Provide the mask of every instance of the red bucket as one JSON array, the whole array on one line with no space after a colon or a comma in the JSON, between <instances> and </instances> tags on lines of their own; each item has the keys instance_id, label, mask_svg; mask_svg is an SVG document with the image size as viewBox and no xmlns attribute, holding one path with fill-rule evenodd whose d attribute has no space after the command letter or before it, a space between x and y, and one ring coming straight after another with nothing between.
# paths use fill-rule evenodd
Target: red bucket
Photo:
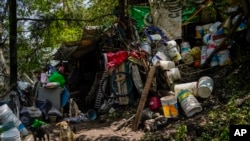
<instances>
[{"instance_id":1,"label":"red bucket","mask_svg":"<svg viewBox=\"0 0 250 141\"><path fill-rule=\"evenodd\" d=\"M157 110L161 105L160 98L157 96L153 96L155 97L150 97L149 100L149 108L152 110Z\"/></svg>"}]
</instances>

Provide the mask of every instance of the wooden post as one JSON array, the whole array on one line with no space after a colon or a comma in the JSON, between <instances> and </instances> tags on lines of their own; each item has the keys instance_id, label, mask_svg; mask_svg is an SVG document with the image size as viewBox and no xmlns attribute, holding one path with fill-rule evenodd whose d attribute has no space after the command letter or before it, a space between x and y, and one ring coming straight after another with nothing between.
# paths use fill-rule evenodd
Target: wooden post
<instances>
[{"instance_id":1,"label":"wooden post","mask_svg":"<svg viewBox=\"0 0 250 141\"><path fill-rule=\"evenodd\" d=\"M144 88L142 92L141 97L139 104L137 108L137 110L135 118L133 125L133 131L136 131L138 128L141 118L142 113L147 99L148 93L150 89L152 83L152 79L153 80L156 69L156 66L152 66L150 69Z\"/></svg>"},{"instance_id":2,"label":"wooden post","mask_svg":"<svg viewBox=\"0 0 250 141\"><path fill-rule=\"evenodd\" d=\"M10 33L9 37L10 55L10 85L17 82L17 17L16 12L17 8L17 4L16 0L9 0L9 33Z\"/></svg>"}]
</instances>

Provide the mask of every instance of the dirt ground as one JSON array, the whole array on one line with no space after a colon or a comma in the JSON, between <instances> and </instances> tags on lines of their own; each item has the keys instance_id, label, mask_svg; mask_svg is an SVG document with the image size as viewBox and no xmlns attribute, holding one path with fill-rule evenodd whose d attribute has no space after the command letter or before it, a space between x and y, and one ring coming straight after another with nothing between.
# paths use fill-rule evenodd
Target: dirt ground
<instances>
[{"instance_id":1,"label":"dirt ground","mask_svg":"<svg viewBox=\"0 0 250 141\"><path fill-rule=\"evenodd\" d=\"M101 122L98 120L94 120L96 121L85 121L77 123L71 123L71 126L76 128L77 141L136 141L140 139L144 134L144 132L140 130L136 131L137 132L132 131L132 129L127 127L121 128L122 129L116 131L112 130L114 126L114 122ZM51 126L52 126L52 130L50 134L50 141L59 141L59 128L54 124L56 123L52 123ZM32 135L30 133L29 135L25 137L23 141L34 141L34 139Z\"/></svg>"}]
</instances>

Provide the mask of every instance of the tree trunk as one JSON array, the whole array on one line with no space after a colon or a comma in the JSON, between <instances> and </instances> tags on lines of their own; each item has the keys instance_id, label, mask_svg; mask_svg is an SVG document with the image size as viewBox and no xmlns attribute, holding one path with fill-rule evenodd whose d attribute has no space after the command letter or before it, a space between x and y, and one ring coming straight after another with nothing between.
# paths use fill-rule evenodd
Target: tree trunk
<instances>
[{"instance_id":1,"label":"tree trunk","mask_svg":"<svg viewBox=\"0 0 250 141\"><path fill-rule=\"evenodd\" d=\"M10 25L9 30L10 34L9 38L10 52L10 85L16 83L17 81L17 20L16 15L17 5L16 0L9 0L9 21Z\"/></svg>"}]
</instances>

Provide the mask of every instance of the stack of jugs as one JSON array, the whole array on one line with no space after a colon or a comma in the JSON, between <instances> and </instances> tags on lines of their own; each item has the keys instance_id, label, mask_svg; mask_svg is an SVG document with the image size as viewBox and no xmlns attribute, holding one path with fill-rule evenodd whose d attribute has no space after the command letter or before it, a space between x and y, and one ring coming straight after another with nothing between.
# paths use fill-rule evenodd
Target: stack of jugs
<instances>
[{"instance_id":1,"label":"stack of jugs","mask_svg":"<svg viewBox=\"0 0 250 141\"><path fill-rule=\"evenodd\" d=\"M19 131L22 137L23 136L24 136L28 134L28 130L26 129L24 125L16 116L12 111L7 104L3 104L5 105L0 106L0 123L2 123L13 122L15 126Z\"/></svg>"},{"instance_id":2,"label":"stack of jugs","mask_svg":"<svg viewBox=\"0 0 250 141\"><path fill-rule=\"evenodd\" d=\"M175 81L178 80L182 79L181 78L181 75L179 69L177 67L173 67L175 68L172 68L169 70L164 73L166 74L164 74L167 79L167 82L171 84Z\"/></svg>"},{"instance_id":3,"label":"stack of jugs","mask_svg":"<svg viewBox=\"0 0 250 141\"><path fill-rule=\"evenodd\" d=\"M0 135L0 140L3 141L21 141L20 133L17 128L12 128L6 131L1 134Z\"/></svg>"},{"instance_id":4,"label":"stack of jugs","mask_svg":"<svg viewBox=\"0 0 250 141\"><path fill-rule=\"evenodd\" d=\"M157 65L158 61L170 61L170 58L168 56L167 50L166 50L164 45L161 46L157 48L159 49L157 49L155 54L153 58L152 59L152 63L155 65Z\"/></svg>"},{"instance_id":5,"label":"stack of jugs","mask_svg":"<svg viewBox=\"0 0 250 141\"><path fill-rule=\"evenodd\" d=\"M181 45L181 54L182 60L185 64L189 65L193 63L194 62L194 58L193 57L190 53L191 48L189 42L182 42Z\"/></svg>"},{"instance_id":6,"label":"stack of jugs","mask_svg":"<svg viewBox=\"0 0 250 141\"><path fill-rule=\"evenodd\" d=\"M169 83L172 83L177 80L181 79L181 77L179 69L176 66L175 68L175 63L172 61L158 61L157 65L160 66L161 69L165 71L164 74L167 79L168 84Z\"/></svg>"},{"instance_id":7,"label":"stack of jugs","mask_svg":"<svg viewBox=\"0 0 250 141\"><path fill-rule=\"evenodd\" d=\"M162 70L167 71L173 68L175 68L175 63L172 61L167 61L162 60L158 61L158 64L157 65L161 67Z\"/></svg>"},{"instance_id":8,"label":"stack of jugs","mask_svg":"<svg viewBox=\"0 0 250 141\"><path fill-rule=\"evenodd\" d=\"M178 45L175 40L171 40L166 42L166 46L165 46L169 57L171 57L169 58L175 62L177 62L181 60L182 59L180 54L178 50Z\"/></svg>"}]
</instances>

